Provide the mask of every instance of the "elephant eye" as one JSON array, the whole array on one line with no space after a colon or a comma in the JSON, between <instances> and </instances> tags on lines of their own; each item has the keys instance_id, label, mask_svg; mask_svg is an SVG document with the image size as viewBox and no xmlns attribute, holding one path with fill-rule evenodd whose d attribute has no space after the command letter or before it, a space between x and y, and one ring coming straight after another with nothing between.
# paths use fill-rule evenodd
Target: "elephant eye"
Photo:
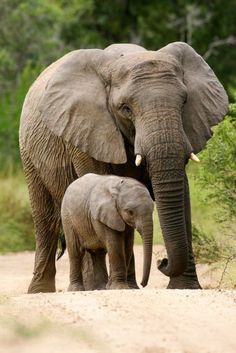
<instances>
[{"instance_id":1,"label":"elephant eye","mask_svg":"<svg viewBox=\"0 0 236 353\"><path fill-rule=\"evenodd\" d=\"M125 210L125 211L129 216L133 216L133 214L134 214L132 210L128 209Z\"/></svg>"},{"instance_id":2,"label":"elephant eye","mask_svg":"<svg viewBox=\"0 0 236 353\"><path fill-rule=\"evenodd\" d=\"M120 109L122 113L125 117L130 117L132 115L132 111L128 105L126 104L122 104L120 107Z\"/></svg>"}]
</instances>

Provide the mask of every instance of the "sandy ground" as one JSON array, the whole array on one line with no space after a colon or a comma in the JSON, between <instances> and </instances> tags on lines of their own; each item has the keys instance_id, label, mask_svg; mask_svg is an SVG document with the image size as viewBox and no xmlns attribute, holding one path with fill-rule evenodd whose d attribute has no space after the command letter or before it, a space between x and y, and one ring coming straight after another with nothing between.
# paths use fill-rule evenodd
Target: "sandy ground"
<instances>
[{"instance_id":1,"label":"sandy ground","mask_svg":"<svg viewBox=\"0 0 236 353\"><path fill-rule=\"evenodd\" d=\"M99 291L70 293L66 291L68 283L68 259L66 254L57 264L57 293L29 295L25 294L31 277L34 255L30 253L11 254L0 257L0 353L16 353L80 352L85 353L96 352L113 353L214 353L236 353L236 290L221 290L217 289L192 291L166 290L167 279L156 269L156 257L162 257L163 248L156 246L154 250L153 266L148 287L140 290ZM220 279L212 273L207 266L199 265L198 272L202 285L206 288L217 288ZM137 278L141 281L142 267L142 248L136 245L135 250L136 256Z\"/></svg>"}]
</instances>

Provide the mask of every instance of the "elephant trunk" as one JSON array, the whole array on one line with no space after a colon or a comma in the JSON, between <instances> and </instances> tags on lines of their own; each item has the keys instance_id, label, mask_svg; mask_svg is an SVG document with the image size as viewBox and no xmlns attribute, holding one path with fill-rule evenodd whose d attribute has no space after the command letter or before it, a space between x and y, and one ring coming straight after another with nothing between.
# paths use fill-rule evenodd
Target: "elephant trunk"
<instances>
[{"instance_id":1,"label":"elephant trunk","mask_svg":"<svg viewBox=\"0 0 236 353\"><path fill-rule=\"evenodd\" d=\"M152 215L151 218L147 223L141 225L140 233L143 241L143 275L142 279L141 284L144 288L147 285L150 273L152 258L153 237L153 226Z\"/></svg>"},{"instance_id":2,"label":"elephant trunk","mask_svg":"<svg viewBox=\"0 0 236 353\"><path fill-rule=\"evenodd\" d=\"M163 112L154 119L152 123L149 119L149 128L144 131L145 137L145 144L143 149L147 164L148 170L151 180L163 236L167 252L168 258L161 261L158 267L161 272L170 277L174 277L183 273L187 267L188 259L188 247L184 209L184 174L186 157L187 157L186 145L182 126L181 115L176 116L176 112L169 111L167 117Z\"/></svg>"},{"instance_id":3,"label":"elephant trunk","mask_svg":"<svg viewBox=\"0 0 236 353\"><path fill-rule=\"evenodd\" d=\"M170 277L174 277L182 274L186 269L188 261L188 248L184 210L184 183L182 175L176 181L176 177L162 182L154 176L152 178L152 182L159 218L160 223L168 257L168 259L165 258L160 262L158 267L161 272Z\"/></svg>"}]
</instances>

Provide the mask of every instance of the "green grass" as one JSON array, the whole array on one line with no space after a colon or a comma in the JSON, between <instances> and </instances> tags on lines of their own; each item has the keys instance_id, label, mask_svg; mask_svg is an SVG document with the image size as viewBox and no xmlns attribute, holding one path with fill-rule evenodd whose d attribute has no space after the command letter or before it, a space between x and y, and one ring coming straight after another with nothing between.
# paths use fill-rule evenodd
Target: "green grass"
<instances>
[{"instance_id":1,"label":"green grass","mask_svg":"<svg viewBox=\"0 0 236 353\"><path fill-rule=\"evenodd\" d=\"M14 320L13 323L11 322L12 329L16 337L19 337L26 340L31 339L36 337L41 336L48 330L50 325L49 325L48 321L44 320L43 320L36 325L28 324L29 323L24 323L19 320Z\"/></svg>"},{"instance_id":2,"label":"green grass","mask_svg":"<svg viewBox=\"0 0 236 353\"><path fill-rule=\"evenodd\" d=\"M0 186L1 190L0 197L0 253L23 251L24 250L33 250L35 246L34 245L33 225L29 203L27 189L22 172L15 175L5 175L0 177Z\"/></svg>"}]
</instances>

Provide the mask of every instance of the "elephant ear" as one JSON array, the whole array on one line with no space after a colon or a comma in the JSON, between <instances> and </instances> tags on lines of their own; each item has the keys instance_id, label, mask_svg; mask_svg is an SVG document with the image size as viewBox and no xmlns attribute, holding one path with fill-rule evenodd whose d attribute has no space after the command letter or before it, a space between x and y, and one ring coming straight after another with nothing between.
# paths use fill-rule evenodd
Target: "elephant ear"
<instances>
[{"instance_id":1,"label":"elephant ear","mask_svg":"<svg viewBox=\"0 0 236 353\"><path fill-rule=\"evenodd\" d=\"M39 109L42 119L50 130L56 135L61 137L66 141L72 144L99 161L118 164L126 162L126 154L122 136L111 115L108 110L107 101L107 94L105 85L101 72L110 58L109 54L97 49L91 50L75 50L52 65L52 69L48 68L46 73L47 81L43 95L39 105ZM42 79L46 80L43 75Z\"/></svg>"},{"instance_id":2,"label":"elephant ear","mask_svg":"<svg viewBox=\"0 0 236 353\"><path fill-rule=\"evenodd\" d=\"M219 123L228 111L228 97L223 87L215 75L213 71L200 55L198 55L192 47L185 43L181 42L174 42L159 50L158 52L170 54L175 57L182 67L183 71L183 79L184 83L187 88L187 100L184 107L183 116L183 124L186 135L187 135L195 153L197 153L203 149L207 141L212 135L211 127Z\"/></svg>"},{"instance_id":3,"label":"elephant ear","mask_svg":"<svg viewBox=\"0 0 236 353\"><path fill-rule=\"evenodd\" d=\"M119 214L116 205L116 196L117 190L113 186L109 186L109 182L106 186L100 184L96 186L91 196L90 201L90 206L92 218L99 221L107 226L112 229L118 231L125 231L125 224L123 220Z\"/></svg>"}]
</instances>

